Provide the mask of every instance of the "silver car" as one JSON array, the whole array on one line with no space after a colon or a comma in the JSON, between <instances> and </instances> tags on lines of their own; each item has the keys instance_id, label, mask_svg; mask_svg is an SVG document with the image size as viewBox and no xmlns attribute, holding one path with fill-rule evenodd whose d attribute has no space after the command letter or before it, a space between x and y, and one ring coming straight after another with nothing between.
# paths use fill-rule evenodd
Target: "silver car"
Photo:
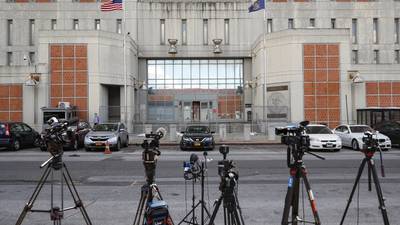
<instances>
[{"instance_id":1,"label":"silver car","mask_svg":"<svg viewBox=\"0 0 400 225\"><path fill-rule=\"evenodd\" d=\"M104 149L108 141L110 149L117 151L121 150L121 146L128 146L129 142L129 136L123 123L103 123L94 125L93 129L85 136L84 144L86 151L94 149Z\"/></svg>"}]
</instances>

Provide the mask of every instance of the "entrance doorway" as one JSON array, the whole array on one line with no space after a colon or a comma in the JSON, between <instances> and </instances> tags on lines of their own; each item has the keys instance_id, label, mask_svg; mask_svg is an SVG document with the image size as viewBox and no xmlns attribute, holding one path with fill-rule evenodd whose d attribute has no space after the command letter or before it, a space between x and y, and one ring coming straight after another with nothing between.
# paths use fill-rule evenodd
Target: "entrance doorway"
<instances>
[{"instance_id":1,"label":"entrance doorway","mask_svg":"<svg viewBox=\"0 0 400 225\"><path fill-rule=\"evenodd\" d=\"M108 121L111 122L119 122L121 119L121 109L120 104L121 100L120 91L120 86L109 86L108 89Z\"/></svg>"},{"instance_id":2,"label":"entrance doorway","mask_svg":"<svg viewBox=\"0 0 400 225\"><path fill-rule=\"evenodd\" d=\"M200 101L193 101L192 104L192 121L197 122L201 121L200 120Z\"/></svg>"}]
</instances>

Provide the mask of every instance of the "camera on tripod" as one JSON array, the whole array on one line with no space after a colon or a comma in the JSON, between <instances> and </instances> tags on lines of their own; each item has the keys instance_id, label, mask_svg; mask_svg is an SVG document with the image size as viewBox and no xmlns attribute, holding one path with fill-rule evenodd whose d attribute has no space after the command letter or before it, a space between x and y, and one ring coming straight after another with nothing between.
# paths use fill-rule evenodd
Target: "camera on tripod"
<instances>
[{"instance_id":1,"label":"camera on tripod","mask_svg":"<svg viewBox=\"0 0 400 225\"><path fill-rule=\"evenodd\" d=\"M221 178L222 182L220 186L220 189L225 187L228 183L228 186L234 186L239 177L238 171L233 161L232 160L228 160L226 159L227 155L229 152L229 147L225 145L221 145L219 149L220 153L223 154L223 160L218 161L218 173Z\"/></svg>"},{"instance_id":2,"label":"camera on tripod","mask_svg":"<svg viewBox=\"0 0 400 225\"><path fill-rule=\"evenodd\" d=\"M184 179L187 180L195 180L199 178L203 169L199 162L199 159L197 155L193 153L190 157L190 161L187 161L183 162L184 174Z\"/></svg>"},{"instance_id":3,"label":"camera on tripod","mask_svg":"<svg viewBox=\"0 0 400 225\"><path fill-rule=\"evenodd\" d=\"M54 156L63 154L63 144L64 144L71 138L68 126L69 122L65 120L59 120L55 117L51 117L46 123L50 126L46 128L45 128L43 133L42 134L42 140L46 146L48 151Z\"/></svg>"},{"instance_id":4,"label":"camera on tripod","mask_svg":"<svg viewBox=\"0 0 400 225\"><path fill-rule=\"evenodd\" d=\"M282 136L281 139L281 143L287 145L295 145L301 148L301 149L310 147L310 137L304 133L305 128L309 123L309 121L304 121L299 123L299 126L293 126L281 127L275 128L275 134L278 135Z\"/></svg>"},{"instance_id":5,"label":"camera on tripod","mask_svg":"<svg viewBox=\"0 0 400 225\"><path fill-rule=\"evenodd\" d=\"M158 149L159 147L159 140L163 138L166 134L166 130L162 127L161 127L157 129L155 133L152 132L147 134L143 134L146 139L144 139L141 145L142 148L145 149ZM149 139L151 140L148 140Z\"/></svg>"},{"instance_id":6,"label":"camera on tripod","mask_svg":"<svg viewBox=\"0 0 400 225\"><path fill-rule=\"evenodd\" d=\"M370 151L374 151L378 149L379 145L379 139L374 137L375 134L370 131L366 131L365 133L364 131L364 136L362 138L363 143L364 141L363 147L362 149Z\"/></svg>"}]
</instances>

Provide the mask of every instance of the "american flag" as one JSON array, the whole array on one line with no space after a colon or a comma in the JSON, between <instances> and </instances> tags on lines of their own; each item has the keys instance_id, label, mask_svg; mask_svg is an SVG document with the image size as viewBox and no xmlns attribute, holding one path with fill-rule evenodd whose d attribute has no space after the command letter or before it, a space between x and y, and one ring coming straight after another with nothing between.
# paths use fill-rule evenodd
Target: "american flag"
<instances>
[{"instance_id":1,"label":"american flag","mask_svg":"<svg viewBox=\"0 0 400 225\"><path fill-rule=\"evenodd\" d=\"M122 10L122 0L109 0L101 4L101 11L107 11Z\"/></svg>"}]
</instances>

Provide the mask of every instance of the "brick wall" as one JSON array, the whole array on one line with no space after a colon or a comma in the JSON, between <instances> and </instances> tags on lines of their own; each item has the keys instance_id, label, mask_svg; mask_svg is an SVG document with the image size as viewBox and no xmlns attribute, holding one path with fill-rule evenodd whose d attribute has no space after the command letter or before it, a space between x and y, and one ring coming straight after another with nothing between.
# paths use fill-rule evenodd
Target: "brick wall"
<instances>
[{"instance_id":1,"label":"brick wall","mask_svg":"<svg viewBox=\"0 0 400 225\"><path fill-rule=\"evenodd\" d=\"M337 126L340 121L340 87L339 76L340 72L339 61L339 44L303 44L304 94L304 110L305 120L309 120L313 123L326 123L330 128Z\"/></svg>"},{"instance_id":2,"label":"brick wall","mask_svg":"<svg viewBox=\"0 0 400 225\"><path fill-rule=\"evenodd\" d=\"M22 84L0 84L0 121L14 121L18 122L22 121L23 98L22 91Z\"/></svg>"},{"instance_id":3,"label":"brick wall","mask_svg":"<svg viewBox=\"0 0 400 225\"><path fill-rule=\"evenodd\" d=\"M366 97L367 107L400 107L400 81L379 81L375 82L366 82Z\"/></svg>"},{"instance_id":4,"label":"brick wall","mask_svg":"<svg viewBox=\"0 0 400 225\"><path fill-rule=\"evenodd\" d=\"M77 114L79 118L87 120L88 116L88 87L87 54L87 46L83 44L58 44L56 45L50 45L50 64L51 68L50 87L50 103L52 107L56 107L60 101L70 102L72 106L77 106L78 111Z\"/></svg>"},{"instance_id":5,"label":"brick wall","mask_svg":"<svg viewBox=\"0 0 400 225\"><path fill-rule=\"evenodd\" d=\"M234 119L236 115L236 111L242 112L241 106L242 108L241 96L235 95L228 95L226 96L219 96L218 99L218 114L219 118L226 119Z\"/></svg>"}]
</instances>

